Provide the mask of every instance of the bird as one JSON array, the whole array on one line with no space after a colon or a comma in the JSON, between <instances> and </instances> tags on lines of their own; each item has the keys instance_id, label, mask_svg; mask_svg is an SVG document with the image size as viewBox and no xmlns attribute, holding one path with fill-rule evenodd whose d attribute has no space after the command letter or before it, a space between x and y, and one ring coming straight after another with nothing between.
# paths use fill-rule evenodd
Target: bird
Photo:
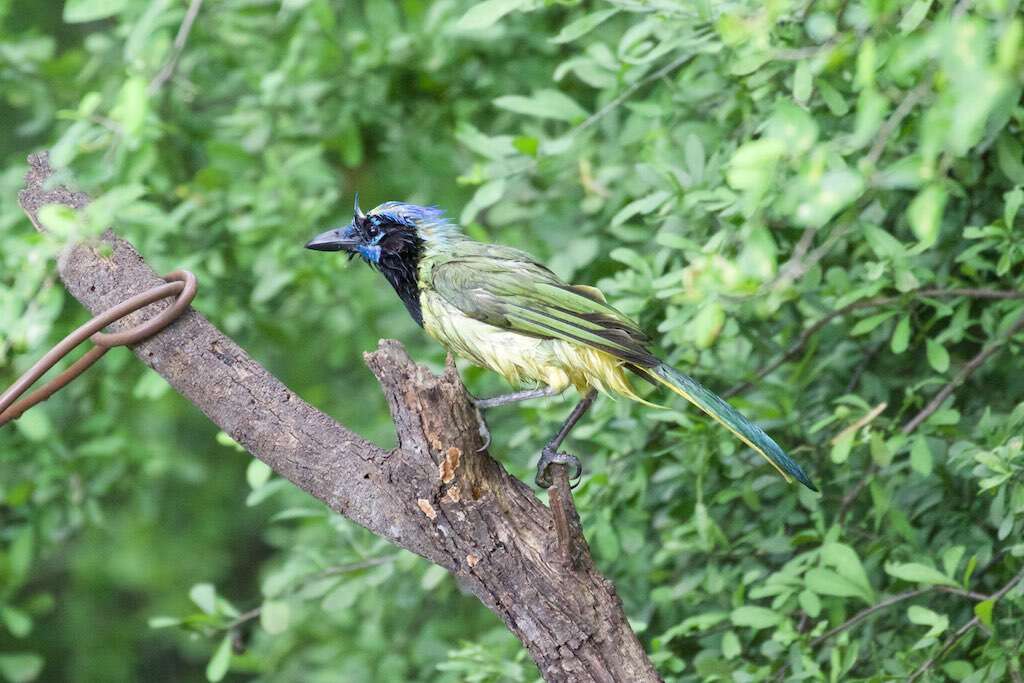
<instances>
[{"instance_id":1,"label":"bird","mask_svg":"<svg viewBox=\"0 0 1024 683\"><path fill-rule=\"evenodd\" d=\"M583 471L579 458L558 449L601 392L649 403L636 394L631 377L668 388L700 409L773 465L788 483L793 478L814 492L818 490L803 469L764 431L699 382L659 359L652 351L653 340L634 321L613 307L596 287L567 283L531 255L513 247L472 240L439 207L389 201L363 213L356 194L352 222L320 233L304 245L313 251L342 252L361 259L385 277L417 324L448 351L500 375L513 386L528 387L506 395L474 400L479 410L535 398L558 395L573 386L582 397L553 438L542 448L534 482L543 489L551 485L550 465L559 464L573 468L572 480L578 481Z\"/></svg>"}]
</instances>

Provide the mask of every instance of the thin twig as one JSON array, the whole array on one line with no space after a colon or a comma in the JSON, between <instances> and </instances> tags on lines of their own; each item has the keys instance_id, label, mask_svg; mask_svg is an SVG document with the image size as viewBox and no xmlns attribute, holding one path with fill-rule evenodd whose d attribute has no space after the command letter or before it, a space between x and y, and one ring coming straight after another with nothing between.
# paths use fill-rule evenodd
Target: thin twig
<instances>
[{"instance_id":1,"label":"thin twig","mask_svg":"<svg viewBox=\"0 0 1024 683\"><path fill-rule=\"evenodd\" d=\"M795 247L790 257L783 265L775 277L760 287L760 291L778 290L787 286L801 277L828 254L836 244L841 239L850 231L859 213L860 207L864 206L868 195L864 195L856 204L845 212L845 217L839 225L833 229L824 243L812 251L808 257L807 253L821 228L807 228Z\"/></svg>"},{"instance_id":2,"label":"thin twig","mask_svg":"<svg viewBox=\"0 0 1024 683\"><path fill-rule=\"evenodd\" d=\"M924 81L907 93L898 107L883 124L879 130L878 136L865 158L872 165L876 164L881 156L891 136L916 106L928 93L931 87L928 82Z\"/></svg>"},{"instance_id":3,"label":"thin twig","mask_svg":"<svg viewBox=\"0 0 1024 683\"><path fill-rule=\"evenodd\" d=\"M865 371L872 361L885 345L884 341L873 345L869 351L865 353L853 372L849 380L845 389L845 393L849 394L855 391Z\"/></svg>"},{"instance_id":4,"label":"thin twig","mask_svg":"<svg viewBox=\"0 0 1024 683\"><path fill-rule=\"evenodd\" d=\"M928 588L901 593L886 599L859 612L848 620L819 636L812 641L811 646L816 647L826 640L860 623L875 613L893 605L921 595L933 592L933 588Z\"/></svg>"},{"instance_id":5,"label":"thin twig","mask_svg":"<svg viewBox=\"0 0 1024 683\"><path fill-rule=\"evenodd\" d=\"M991 596L950 586L932 586L932 587L914 590L895 595L862 610L849 619L814 639L811 643L811 648L816 648L827 640L859 624L872 615L882 610L910 599L924 595L935 593L944 593L956 595L980 602L991 598ZM776 680L785 680L785 673L788 669L788 663L783 665L777 673Z\"/></svg>"},{"instance_id":6,"label":"thin twig","mask_svg":"<svg viewBox=\"0 0 1024 683\"><path fill-rule=\"evenodd\" d=\"M859 419L849 425L834 436L830 442L833 446L849 435L853 435L861 428L869 424L883 412L887 407L887 402L882 402L867 412Z\"/></svg>"},{"instance_id":7,"label":"thin twig","mask_svg":"<svg viewBox=\"0 0 1024 683\"><path fill-rule=\"evenodd\" d=\"M790 257L779 270L778 275L763 288L766 289L774 289L779 282L795 280L798 276L794 273L800 272L802 274L806 269L801 270L801 264L803 259L813 244L814 239L818 232L819 228L806 228L799 241L794 247L793 251Z\"/></svg>"},{"instance_id":8,"label":"thin twig","mask_svg":"<svg viewBox=\"0 0 1024 683\"><path fill-rule=\"evenodd\" d=\"M310 584L321 579L353 572L382 565L396 560L400 556L397 554L391 554L328 567L323 570L306 576L286 593L285 597L289 597L297 593ZM241 614L219 631L232 631L248 621L257 618L261 615L262 606L248 610Z\"/></svg>"},{"instance_id":9,"label":"thin twig","mask_svg":"<svg viewBox=\"0 0 1024 683\"><path fill-rule=\"evenodd\" d=\"M856 486L844 495L841 502L838 517L840 524L845 523L845 518L852 504L867 485L877 470L877 464L873 461L865 472Z\"/></svg>"},{"instance_id":10,"label":"thin twig","mask_svg":"<svg viewBox=\"0 0 1024 683\"><path fill-rule=\"evenodd\" d=\"M941 592L956 595L980 602L989 599L989 596L979 593L948 586L934 586L932 587L910 591L893 596L861 611L846 621L823 634L812 641L812 647L816 647L826 640L858 624L876 612L909 599L922 595Z\"/></svg>"},{"instance_id":11,"label":"thin twig","mask_svg":"<svg viewBox=\"0 0 1024 683\"><path fill-rule=\"evenodd\" d=\"M204 0L192 0L188 8L173 43L172 54L155 77L151 81L148 87L148 91L151 96L157 92L172 76L186 44L193 25Z\"/></svg>"},{"instance_id":12,"label":"thin twig","mask_svg":"<svg viewBox=\"0 0 1024 683\"><path fill-rule=\"evenodd\" d=\"M902 430L905 435L912 432L931 415L936 412L957 387L965 381L976 371L994 354L1007 344L1014 335L1024 327L1024 316L1023 314L1003 337L994 341L985 347L961 369L954 378L939 391L925 407L903 426Z\"/></svg>"},{"instance_id":13,"label":"thin twig","mask_svg":"<svg viewBox=\"0 0 1024 683\"><path fill-rule=\"evenodd\" d=\"M961 296L969 298L1007 300L1024 298L1024 291L998 290L966 288L943 289L937 288L925 288L897 296L879 296L857 300L828 314L803 330L795 342L775 360L759 369L752 378L725 391L722 396L727 398L748 390L758 381L801 352L813 335L823 328L834 319L856 310L887 305L909 296L916 298L947 298Z\"/></svg>"},{"instance_id":14,"label":"thin twig","mask_svg":"<svg viewBox=\"0 0 1024 683\"><path fill-rule=\"evenodd\" d=\"M612 100L575 127L568 133L568 137L574 136L590 127L624 103L640 89L648 84L667 76L693 58L695 54L694 52L686 52L656 71L634 83Z\"/></svg>"},{"instance_id":15,"label":"thin twig","mask_svg":"<svg viewBox=\"0 0 1024 683\"><path fill-rule=\"evenodd\" d=\"M972 630L980 624L980 618L975 616L954 633L942 646L938 652L922 664L907 680L911 683L923 674L955 647L958 642ZM999 601L1003 597L1018 583L1024 579L1024 569L1021 569L1007 584L987 598L994 603Z\"/></svg>"}]
</instances>

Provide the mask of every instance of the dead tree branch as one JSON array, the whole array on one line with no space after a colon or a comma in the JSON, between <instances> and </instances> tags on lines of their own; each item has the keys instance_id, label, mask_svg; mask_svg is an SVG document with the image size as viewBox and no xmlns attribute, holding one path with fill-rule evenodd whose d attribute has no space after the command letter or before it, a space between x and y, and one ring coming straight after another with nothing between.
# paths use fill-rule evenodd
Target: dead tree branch
<instances>
[{"instance_id":1,"label":"dead tree branch","mask_svg":"<svg viewBox=\"0 0 1024 683\"><path fill-rule=\"evenodd\" d=\"M510 475L485 452L476 452L482 446L478 418L452 363L440 377L415 364L398 342L385 341L365 358L388 398L400 446L386 452L306 403L197 312L190 310L163 332L133 347L134 354L253 455L336 511L378 535L445 568L504 621L526 647L547 681L656 681L660 679L630 627L613 585L599 573L581 536L577 540L574 562L566 563L559 548L552 514L526 485ZM59 273L69 292L94 314L161 282L132 245L107 231L98 243L69 246L59 260ZM38 228L37 209L56 202L80 209L90 201L86 195L44 185L51 172L45 153L29 157L30 169L19 201ZM113 326L119 330L153 314L143 311Z\"/></svg>"}]
</instances>

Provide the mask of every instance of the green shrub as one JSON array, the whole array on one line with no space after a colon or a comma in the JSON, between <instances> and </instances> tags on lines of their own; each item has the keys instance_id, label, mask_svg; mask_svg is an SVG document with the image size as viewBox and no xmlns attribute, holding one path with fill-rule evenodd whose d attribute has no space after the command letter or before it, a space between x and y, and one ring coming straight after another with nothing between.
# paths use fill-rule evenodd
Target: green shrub
<instances>
[{"instance_id":1,"label":"green shrub","mask_svg":"<svg viewBox=\"0 0 1024 683\"><path fill-rule=\"evenodd\" d=\"M378 277L338 259L309 258L302 241L328 225L347 221L354 190L368 206L391 198L442 205L476 237L528 248L566 277L594 285L658 336L666 358L724 392L809 467L823 495L787 486L729 435L673 399L662 412L603 399L571 441L588 470L576 497L598 563L614 582L649 653L668 680L901 680L929 661L929 680L998 681L1021 677L1024 594L1020 584L991 601L1024 567L1024 392L1018 323L1024 315L1022 37L1019 3L1010 1L539 2L535 0L333 3L326 0L224 0L202 4L170 79L160 79L189 4L172 0L46 3L0 0L0 109L9 133L0 140L0 386L4 386L85 315L53 278L56 245L34 234L15 203L28 151L48 147L64 175L99 199L86 216L50 211L52 226L85 235L112 223L159 268L190 267L202 281L196 306L312 403L382 444L393 438L384 403L360 356L381 337L399 337L422 361L442 361ZM0 435L0 677L8 680L203 680L233 672L266 681L532 681L537 671L502 625L439 570L372 537L262 470L124 351ZM556 399L491 417L497 452L520 477L568 408ZM478 395L502 389L497 379L472 368L463 374Z\"/></svg>"}]
</instances>

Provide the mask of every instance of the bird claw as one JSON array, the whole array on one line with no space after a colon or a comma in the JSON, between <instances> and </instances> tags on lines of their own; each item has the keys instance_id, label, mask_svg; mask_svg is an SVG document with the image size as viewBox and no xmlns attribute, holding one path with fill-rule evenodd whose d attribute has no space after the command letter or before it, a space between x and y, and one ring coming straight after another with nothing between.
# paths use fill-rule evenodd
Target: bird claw
<instances>
[{"instance_id":1,"label":"bird claw","mask_svg":"<svg viewBox=\"0 0 1024 683\"><path fill-rule=\"evenodd\" d=\"M539 488L548 489L553 484L549 471L550 465L559 464L573 467L570 477L570 488L574 488L580 483L583 470L581 463L578 458L568 453L556 451L549 447L545 447L542 451L537 467L535 482Z\"/></svg>"},{"instance_id":2,"label":"bird claw","mask_svg":"<svg viewBox=\"0 0 1024 683\"><path fill-rule=\"evenodd\" d=\"M488 449L491 442L491 434L482 414L480 408L476 407L474 399L474 409L475 407L479 428L479 433L484 444L475 452L482 452Z\"/></svg>"}]
</instances>

